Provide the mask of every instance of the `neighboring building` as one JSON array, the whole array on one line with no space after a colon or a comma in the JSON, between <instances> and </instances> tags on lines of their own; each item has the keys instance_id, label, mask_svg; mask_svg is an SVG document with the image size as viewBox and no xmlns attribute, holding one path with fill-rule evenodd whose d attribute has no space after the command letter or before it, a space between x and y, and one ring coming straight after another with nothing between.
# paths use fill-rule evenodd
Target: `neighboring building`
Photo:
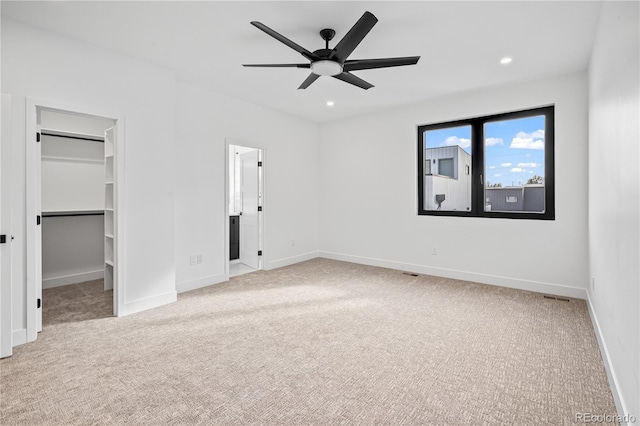
<instances>
[{"instance_id":1,"label":"neighboring building","mask_svg":"<svg viewBox=\"0 0 640 426\"><path fill-rule=\"evenodd\" d=\"M545 208L545 188L544 184L527 184L529 185L514 187L494 187L485 189L485 211L515 211L538 212L543 212Z\"/></svg>"},{"instance_id":2,"label":"neighboring building","mask_svg":"<svg viewBox=\"0 0 640 426\"><path fill-rule=\"evenodd\" d=\"M424 186L424 210L458 210L469 211L471 207L471 156L458 145L434 148L425 149Z\"/></svg>"}]
</instances>

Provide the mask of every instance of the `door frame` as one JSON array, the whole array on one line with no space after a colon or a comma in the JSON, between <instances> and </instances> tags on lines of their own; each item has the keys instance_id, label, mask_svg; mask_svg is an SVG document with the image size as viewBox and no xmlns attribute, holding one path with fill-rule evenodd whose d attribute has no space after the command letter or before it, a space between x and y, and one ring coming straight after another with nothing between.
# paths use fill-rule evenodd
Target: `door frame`
<instances>
[{"instance_id":1,"label":"door frame","mask_svg":"<svg viewBox=\"0 0 640 426\"><path fill-rule=\"evenodd\" d=\"M12 152L13 136L12 131L13 127L12 118L12 99L10 95L2 94L1 98L2 106L2 142L0 146L0 232L6 235L6 243L0 246L0 358L11 356L13 344L12 295L12 247L13 233L11 221L12 175Z\"/></svg>"},{"instance_id":2,"label":"door frame","mask_svg":"<svg viewBox=\"0 0 640 426\"><path fill-rule=\"evenodd\" d=\"M226 281L230 280L229 269L230 244L229 215L229 204L230 200L229 183L229 158L231 145L255 149L261 151L262 160L262 197L261 201L262 209L258 222L259 230L259 248L263 253L259 262L259 270L264 270L270 254L265 249L265 231L267 222L268 210L266 206L266 172L267 156L266 149L257 144L237 139L229 138L225 138L225 146L224 169L225 173L224 182L224 242L224 272Z\"/></svg>"},{"instance_id":3,"label":"door frame","mask_svg":"<svg viewBox=\"0 0 640 426\"><path fill-rule=\"evenodd\" d=\"M41 326L41 309L37 308L38 289L42 288L41 242L36 217L42 213L38 211L41 202L37 198L41 191L41 184L39 180L41 164L35 139L39 124L39 111L46 110L83 116L105 118L113 120L116 136L114 185L117 191L114 195L116 208L115 215L116 227L115 232L117 244L115 261L118 266L115 273L116 277L114 289L114 316L119 316L124 310L125 269L124 256L124 235L125 175L124 171L125 123L124 115L107 112L91 107L71 105L49 100L26 98L25 142L26 150L26 270L26 316L27 342L36 341L39 323Z\"/></svg>"}]
</instances>

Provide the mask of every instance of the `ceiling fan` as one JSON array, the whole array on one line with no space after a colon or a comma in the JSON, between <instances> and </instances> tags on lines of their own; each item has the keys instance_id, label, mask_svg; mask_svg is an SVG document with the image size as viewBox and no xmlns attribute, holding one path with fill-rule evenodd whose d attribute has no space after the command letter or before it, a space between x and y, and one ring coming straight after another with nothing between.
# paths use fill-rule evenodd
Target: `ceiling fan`
<instances>
[{"instance_id":1,"label":"ceiling fan","mask_svg":"<svg viewBox=\"0 0 640 426\"><path fill-rule=\"evenodd\" d=\"M321 76L330 76L366 90L374 86L351 73L351 71L410 65L416 64L421 56L374 59L348 60L349 56L379 20L367 10L362 16L334 48L329 50L329 42L335 35L335 31L331 29L324 29L320 31L320 35L326 42L326 48L311 52L263 24L254 20L251 24L298 52L311 62L310 63L296 64L242 64L246 67L293 67L310 69L311 73L297 89L306 89Z\"/></svg>"}]
</instances>

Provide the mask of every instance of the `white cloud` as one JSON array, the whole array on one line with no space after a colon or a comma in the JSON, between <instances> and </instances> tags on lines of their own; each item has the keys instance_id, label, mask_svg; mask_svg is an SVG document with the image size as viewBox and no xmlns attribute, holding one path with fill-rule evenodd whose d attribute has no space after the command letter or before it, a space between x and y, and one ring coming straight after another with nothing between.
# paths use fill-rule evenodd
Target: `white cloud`
<instances>
[{"instance_id":1,"label":"white cloud","mask_svg":"<svg viewBox=\"0 0 640 426\"><path fill-rule=\"evenodd\" d=\"M488 138L486 138L485 141L486 146L503 145L504 143L503 139L502 138L498 138L490 137Z\"/></svg>"},{"instance_id":2,"label":"white cloud","mask_svg":"<svg viewBox=\"0 0 640 426\"><path fill-rule=\"evenodd\" d=\"M462 147L462 148L466 148L470 146L471 142L471 140L466 138L460 138L456 136L450 136L445 140L444 144L447 146L454 146L458 145Z\"/></svg>"},{"instance_id":3,"label":"white cloud","mask_svg":"<svg viewBox=\"0 0 640 426\"><path fill-rule=\"evenodd\" d=\"M491 169L495 169L497 167L495 166L490 166L487 168Z\"/></svg>"},{"instance_id":4,"label":"white cloud","mask_svg":"<svg viewBox=\"0 0 640 426\"><path fill-rule=\"evenodd\" d=\"M495 174L494 173L494 177L499 177L502 175L499 173Z\"/></svg>"},{"instance_id":5,"label":"white cloud","mask_svg":"<svg viewBox=\"0 0 640 426\"><path fill-rule=\"evenodd\" d=\"M516 167L511 169L511 172L526 172L526 170L523 170L525 169L518 167Z\"/></svg>"},{"instance_id":6,"label":"white cloud","mask_svg":"<svg viewBox=\"0 0 640 426\"><path fill-rule=\"evenodd\" d=\"M530 163L518 163L517 166L520 167L525 167L534 168L539 166L541 164L539 164L532 162Z\"/></svg>"},{"instance_id":7,"label":"white cloud","mask_svg":"<svg viewBox=\"0 0 640 426\"><path fill-rule=\"evenodd\" d=\"M512 163L503 163L499 166L504 167L511 167L512 165Z\"/></svg>"},{"instance_id":8,"label":"white cloud","mask_svg":"<svg viewBox=\"0 0 640 426\"><path fill-rule=\"evenodd\" d=\"M510 147L516 149L529 149L544 150L544 130L539 129L531 133L519 132L516 135L512 140Z\"/></svg>"}]
</instances>

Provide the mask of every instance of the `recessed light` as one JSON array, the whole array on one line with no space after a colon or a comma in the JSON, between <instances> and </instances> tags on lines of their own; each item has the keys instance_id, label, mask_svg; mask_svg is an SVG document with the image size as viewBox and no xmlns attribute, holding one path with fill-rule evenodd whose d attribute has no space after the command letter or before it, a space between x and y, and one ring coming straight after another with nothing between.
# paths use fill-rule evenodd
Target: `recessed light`
<instances>
[{"instance_id":1,"label":"recessed light","mask_svg":"<svg viewBox=\"0 0 640 426\"><path fill-rule=\"evenodd\" d=\"M330 107L334 106L334 102L332 101L327 101L326 104L329 108Z\"/></svg>"},{"instance_id":2,"label":"recessed light","mask_svg":"<svg viewBox=\"0 0 640 426\"><path fill-rule=\"evenodd\" d=\"M500 61L501 64L504 65L510 64L512 62L512 58L510 57L503 57Z\"/></svg>"}]
</instances>

